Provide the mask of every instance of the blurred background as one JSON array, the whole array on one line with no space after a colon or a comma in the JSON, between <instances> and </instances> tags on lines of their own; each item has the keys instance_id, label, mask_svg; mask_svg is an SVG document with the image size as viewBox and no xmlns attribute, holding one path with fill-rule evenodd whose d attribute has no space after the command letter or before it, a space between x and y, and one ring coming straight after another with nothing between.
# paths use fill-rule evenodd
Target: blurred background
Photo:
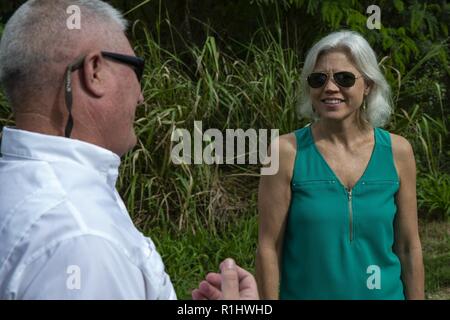
<instances>
[{"instance_id":1,"label":"blurred background","mask_svg":"<svg viewBox=\"0 0 450 320\"><path fill-rule=\"evenodd\" d=\"M174 165L169 157L173 145L170 139L174 127L185 128L192 132L194 120L203 120L203 128L234 129L279 129L282 135L304 126L309 121L298 117L296 108L299 94L299 77L307 50L318 40L332 31L345 29L359 31L374 48L382 69L392 89L395 113L385 129L408 138L414 148L418 170L417 191L421 235L426 271L426 293L428 299L450 299L450 158L449 113L450 54L449 45L450 5L445 1L395 1L227 0L118 0L108 2L125 13L130 25L128 35L138 55L144 56L147 61L143 84L145 103L139 110L135 124L139 139L138 145L123 158L118 188L136 225L155 242L173 282L179 298L190 299L190 292L207 272L215 271L222 258L233 256L239 264L253 271L257 239L257 189L259 177L259 165ZM0 35L8 18L23 1L1 1L0 6ZM371 4L381 8L381 29L367 29L366 22L370 15L366 11ZM0 126L13 126L14 122L7 102L0 92Z\"/></svg>"}]
</instances>

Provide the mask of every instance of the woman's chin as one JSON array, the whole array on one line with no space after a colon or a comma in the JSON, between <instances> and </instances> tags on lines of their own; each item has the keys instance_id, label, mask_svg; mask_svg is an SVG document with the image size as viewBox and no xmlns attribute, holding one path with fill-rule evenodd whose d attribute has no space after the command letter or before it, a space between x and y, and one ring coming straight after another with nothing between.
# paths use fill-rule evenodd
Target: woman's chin
<instances>
[{"instance_id":1,"label":"woman's chin","mask_svg":"<svg viewBox=\"0 0 450 320\"><path fill-rule=\"evenodd\" d=\"M338 120L343 120L345 117L345 115L339 112L322 112L320 115L320 119Z\"/></svg>"}]
</instances>

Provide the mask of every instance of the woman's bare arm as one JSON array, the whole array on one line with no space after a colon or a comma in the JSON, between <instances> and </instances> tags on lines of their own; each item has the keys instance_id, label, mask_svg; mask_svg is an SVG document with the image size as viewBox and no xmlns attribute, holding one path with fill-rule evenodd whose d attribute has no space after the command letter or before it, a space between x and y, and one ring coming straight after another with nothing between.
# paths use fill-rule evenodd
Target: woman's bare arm
<instances>
[{"instance_id":1,"label":"woman's bare arm","mask_svg":"<svg viewBox=\"0 0 450 320\"><path fill-rule=\"evenodd\" d=\"M279 136L278 142L278 146L275 142L275 152L279 152L279 169L277 174L271 175L261 176L258 195L259 227L258 247L256 261L256 277L258 284L261 299L279 299L279 289L280 259L282 247L284 230L291 197L291 181L296 151L296 137L292 134Z\"/></svg>"},{"instance_id":2,"label":"woman's bare arm","mask_svg":"<svg viewBox=\"0 0 450 320\"><path fill-rule=\"evenodd\" d=\"M396 135L391 135L392 139L392 145L395 163L400 180L400 187L396 197L396 201L398 209L395 221L395 237L394 250L400 259L402 270L402 278L405 288L405 294L407 299L424 299L424 272L421 243L419 238L417 210L416 189L416 165L413 150L409 142L403 137Z\"/></svg>"}]
</instances>

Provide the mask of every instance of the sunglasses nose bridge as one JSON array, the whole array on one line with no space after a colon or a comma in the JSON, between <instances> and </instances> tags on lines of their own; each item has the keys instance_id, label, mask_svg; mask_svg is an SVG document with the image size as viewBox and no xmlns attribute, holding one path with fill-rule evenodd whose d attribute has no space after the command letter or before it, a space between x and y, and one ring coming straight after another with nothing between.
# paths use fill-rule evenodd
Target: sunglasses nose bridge
<instances>
[{"instance_id":1,"label":"sunglasses nose bridge","mask_svg":"<svg viewBox=\"0 0 450 320\"><path fill-rule=\"evenodd\" d=\"M336 81L334 77L334 74L327 74L327 77L323 86L324 90L330 89L329 88L330 86L330 82L333 86L333 87L335 90L336 91L340 89L340 87Z\"/></svg>"}]
</instances>

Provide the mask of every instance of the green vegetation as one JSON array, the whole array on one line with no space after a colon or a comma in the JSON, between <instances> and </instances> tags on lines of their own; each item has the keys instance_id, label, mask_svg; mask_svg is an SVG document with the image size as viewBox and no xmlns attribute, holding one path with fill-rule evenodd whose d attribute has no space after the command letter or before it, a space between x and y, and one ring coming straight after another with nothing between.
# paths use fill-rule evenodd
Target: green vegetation
<instances>
[{"instance_id":1,"label":"green vegetation","mask_svg":"<svg viewBox=\"0 0 450 320\"><path fill-rule=\"evenodd\" d=\"M420 232L424 256L425 276L427 298L432 299L450 299L450 255L449 251L450 243L450 222L428 221L421 221L420 228Z\"/></svg>"},{"instance_id":2,"label":"green vegetation","mask_svg":"<svg viewBox=\"0 0 450 320\"><path fill-rule=\"evenodd\" d=\"M124 157L118 187L137 226L154 240L163 259L180 298L189 298L190 291L208 271L216 271L219 261L230 255L243 265L253 271L257 237L256 204L259 167L246 165L205 165L175 166L170 159L171 143L170 138L174 128L185 128L192 132L194 120L203 120L203 128L217 128L223 131L227 128L279 128L282 135L306 124L306 120L297 118L296 103L299 93L299 76L306 51L317 39L334 30L349 29L360 31L373 46L378 55L382 69L392 87L395 112L387 129L408 138L414 148L418 172L418 200L427 277L427 292L431 298L435 292L450 286L449 228L447 220L450 216L450 146L448 101L450 80L448 34L450 6L441 2L422 4L417 1L395 1L393 6L386 1L378 1L382 11L382 30L366 29L366 7L373 3L353 1L214 1L215 6L205 1L140 1L110 1L128 12L129 19L141 19L133 26L131 34L137 53L145 56L147 63L143 84L145 103L138 111L136 125L139 141L135 149ZM5 100L0 94L0 125L13 125L12 118ZM239 11L243 19L234 18Z\"/></svg>"},{"instance_id":3,"label":"green vegetation","mask_svg":"<svg viewBox=\"0 0 450 320\"><path fill-rule=\"evenodd\" d=\"M229 223L219 233L215 233L206 228L198 230L194 233L188 230L181 232L177 232L172 229L163 227L157 227L148 232L162 256L168 273L177 292L178 298L183 299L190 299L191 291L197 287L203 276L210 272L218 272L219 263L226 257L235 257L239 264L250 271L254 273L254 259L256 252L257 226L256 214L251 215L246 215Z\"/></svg>"}]
</instances>

